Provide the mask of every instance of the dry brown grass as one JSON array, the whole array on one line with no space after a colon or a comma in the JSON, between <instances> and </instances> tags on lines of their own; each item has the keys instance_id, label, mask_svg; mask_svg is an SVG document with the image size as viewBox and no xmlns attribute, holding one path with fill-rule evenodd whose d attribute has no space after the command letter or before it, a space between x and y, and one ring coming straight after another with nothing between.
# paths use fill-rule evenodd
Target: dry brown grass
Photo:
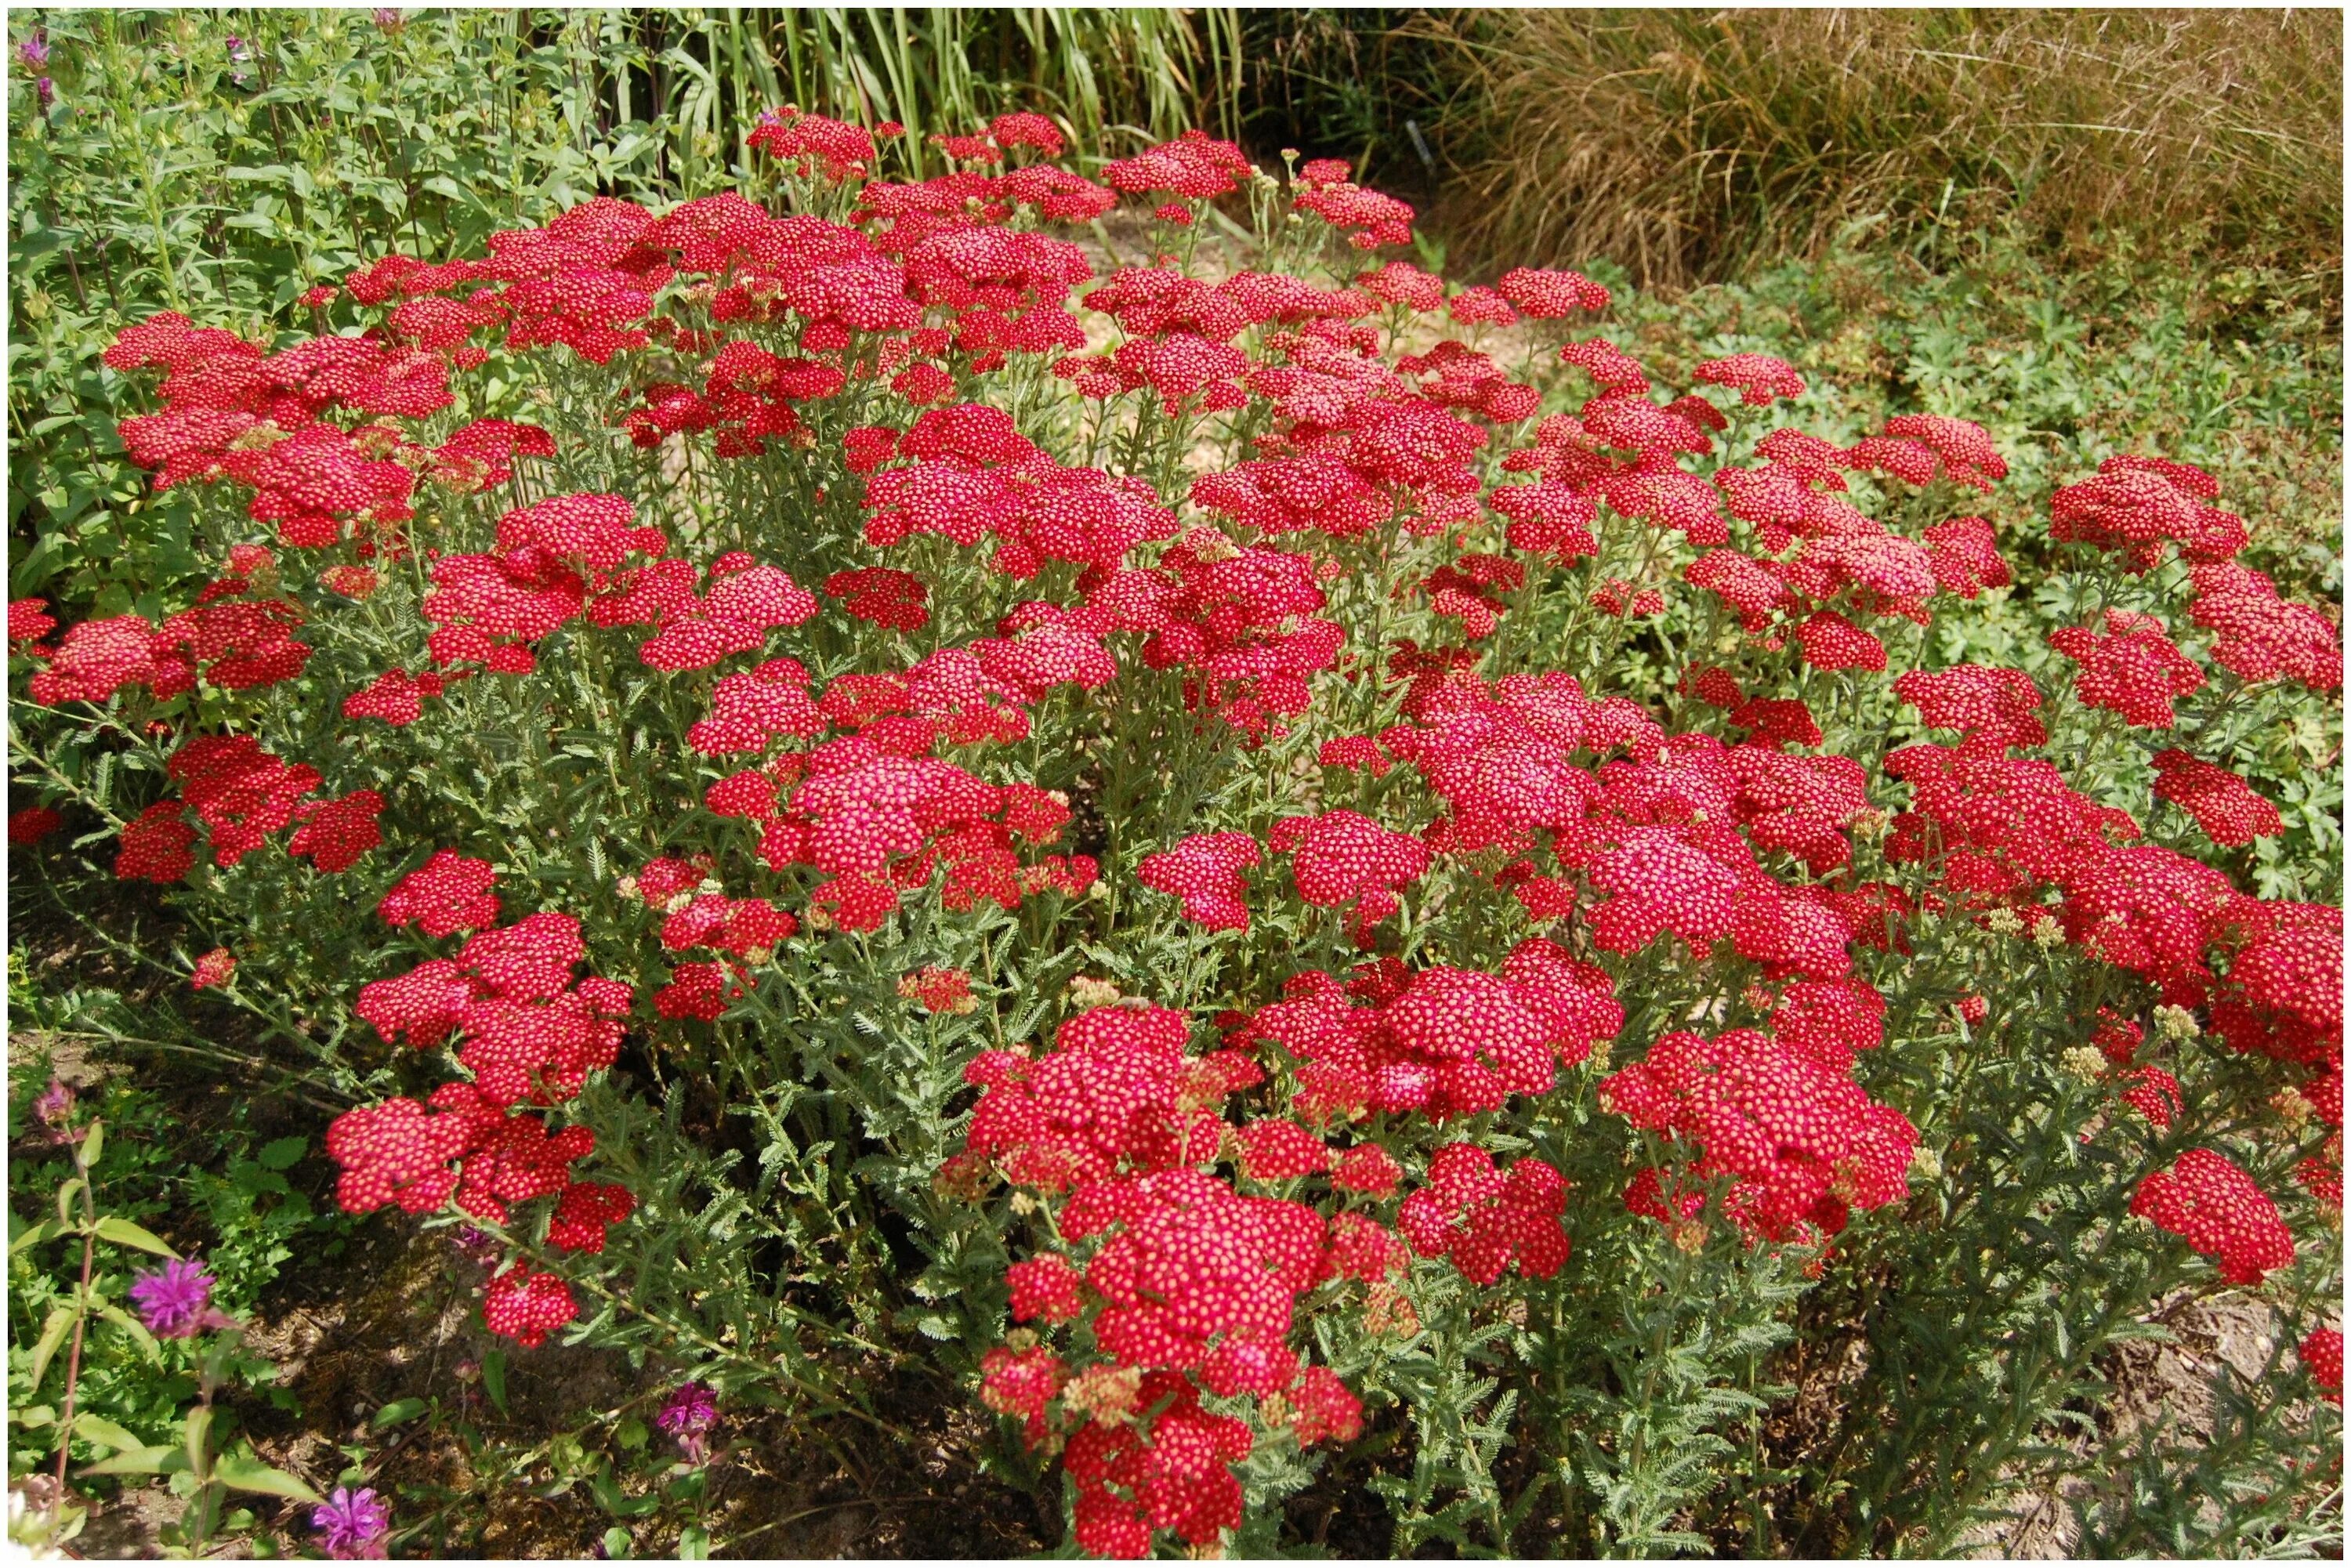
<instances>
[{"instance_id":1,"label":"dry brown grass","mask_svg":"<svg viewBox=\"0 0 2351 1568\"><path fill-rule=\"evenodd\" d=\"M2343 17L2338 11L1775 10L1771 11L1491 11L1424 14L1417 26L1466 61L1469 84L1447 114L1447 143L1463 172L1450 226L1484 256L1614 259L1646 284L1681 285L1765 254L1813 254L1846 223L1876 215L1907 237L2010 215L2059 247L2124 232L2147 244L2231 252L2308 272L2341 272Z\"/></svg>"}]
</instances>

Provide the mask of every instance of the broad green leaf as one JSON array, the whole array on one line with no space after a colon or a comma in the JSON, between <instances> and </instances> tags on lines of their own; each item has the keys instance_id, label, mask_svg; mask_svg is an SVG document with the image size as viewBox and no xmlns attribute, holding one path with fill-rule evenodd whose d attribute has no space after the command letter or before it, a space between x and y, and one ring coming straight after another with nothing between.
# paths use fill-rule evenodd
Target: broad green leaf
<instances>
[{"instance_id":1,"label":"broad green leaf","mask_svg":"<svg viewBox=\"0 0 2351 1568\"><path fill-rule=\"evenodd\" d=\"M405 1422L423 1413L428 1407L428 1402L421 1398L410 1397L392 1402L380 1408L371 1418L371 1426L378 1429Z\"/></svg>"},{"instance_id":2,"label":"broad green leaf","mask_svg":"<svg viewBox=\"0 0 2351 1568\"><path fill-rule=\"evenodd\" d=\"M97 1220L96 1233L100 1239L141 1249L170 1259L175 1259L179 1256L173 1249L142 1227L116 1216L103 1216Z\"/></svg>"},{"instance_id":3,"label":"broad green leaf","mask_svg":"<svg viewBox=\"0 0 2351 1568\"><path fill-rule=\"evenodd\" d=\"M485 1353L481 1362L485 1389L492 1402L501 1415L508 1414L506 1381L507 1355L502 1350L493 1349Z\"/></svg>"},{"instance_id":4,"label":"broad green leaf","mask_svg":"<svg viewBox=\"0 0 2351 1568\"><path fill-rule=\"evenodd\" d=\"M214 1466L214 1477L232 1490L261 1493L314 1504L323 1500L319 1494L302 1479L265 1464L249 1454L231 1453L219 1456Z\"/></svg>"},{"instance_id":5,"label":"broad green leaf","mask_svg":"<svg viewBox=\"0 0 2351 1568\"><path fill-rule=\"evenodd\" d=\"M12 1254L66 1233L55 1221L45 1220L23 1230L11 1239L8 1249Z\"/></svg>"},{"instance_id":6,"label":"broad green leaf","mask_svg":"<svg viewBox=\"0 0 2351 1568\"><path fill-rule=\"evenodd\" d=\"M41 1333L32 1351L27 1371L27 1389L38 1390L47 1365L70 1332L76 1317L75 1307L70 1304L60 1304L52 1308L45 1321Z\"/></svg>"},{"instance_id":7,"label":"broad green leaf","mask_svg":"<svg viewBox=\"0 0 2351 1568\"><path fill-rule=\"evenodd\" d=\"M143 1475L172 1473L187 1469L187 1456L175 1447L162 1445L137 1447L96 1462L79 1470L78 1475Z\"/></svg>"},{"instance_id":8,"label":"broad green leaf","mask_svg":"<svg viewBox=\"0 0 2351 1568\"><path fill-rule=\"evenodd\" d=\"M590 1489L599 1506L615 1517L626 1519L641 1517L659 1508L661 1501L659 1495L651 1493L638 1498L630 1498L622 1492L607 1469L601 1469L590 1479Z\"/></svg>"},{"instance_id":9,"label":"broad green leaf","mask_svg":"<svg viewBox=\"0 0 2351 1568\"><path fill-rule=\"evenodd\" d=\"M89 1440L126 1453L146 1446L141 1439L122 1427L89 1412L78 1413L74 1424L75 1433Z\"/></svg>"},{"instance_id":10,"label":"broad green leaf","mask_svg":"<svg viewBox=\"0 0 2351 1568\"><path fill-rule=\"evenodd\" d=\"M271 1171L284 1171L298 1162L308 1150L308 1139L301 1135L294 1135L274 1141L263 1146L256 1155L257 1163Z\"/></svg>"},{"instance_id":11,"label":"broad green leaf","mask_svg":"<svg viewBox=\"0 0 2351 1568\"><path fill-rule=\"evenodd\" d=\"M212 1406L199 1404L189 1410L185 1418L183 1448L190 1467L201 1479L208 1473L209 1437L213 1416Z\"/></svg>"}]
</instances>

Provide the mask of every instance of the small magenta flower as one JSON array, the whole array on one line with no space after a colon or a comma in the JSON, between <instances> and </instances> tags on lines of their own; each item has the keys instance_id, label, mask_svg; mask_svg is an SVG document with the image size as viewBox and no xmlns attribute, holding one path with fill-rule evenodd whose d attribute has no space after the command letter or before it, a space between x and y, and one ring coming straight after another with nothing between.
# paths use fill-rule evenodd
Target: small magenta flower
<instances>
[{"instance_id":1,"label":"small magenta flower","mask_svg":"<svg viewBox=\"0 0 2351 1568\"><path fill-rule=\"evenodd\" d=\"M76 1100L75 1090L61 1080L54 1077L49 1085L33 1103L33 1113L43 1124L51 1127L62 1127L68 1119Z\"/></svg>"},{"instance_id":2,"label":"small magenta flower","mask_svg":"<svg viewBox=\"0 0 2351 1568\"><path fill-rule=\"evenodd\" d=\"M397 32L406 24L403 13L398 8L380 7L372 11L372 22L381 30L388 33Z\"/></svg>"},{"instance_id":3,"label":"small magenta flower","mask_svg":"<svg viewBox=\"0 0 2351 1568\"><path fill-rule=\"evenodd\" d=\"M215 1314L208 1311L214 1281L199 1260L172 1259L159 1270L136 1277L130 1292L149 1330L164 1338L187 1338L207 1326Z\"/></svg>"},{"instance_id":4,"label":"small magenta flower","mask_svg":"<svg viewBox=\"0 0 2351 1568\"><path fill-rule=\"evenodd\" d=\"M38 72L43 70L49 59L50 50L46 39L46 28L37 28L19 45L16 51L19 59L29 71Z\"/></svg>"},{"instance_id":5,"label":"small magenta flower","mask_svg":"<svg viewBox=\"0 0 2351 1568\"><path fill-rule=\"evenodd\" d=\"M317 1505L312 1513L312 1527L319 1532L320 1544L330 1558L340 1560L377 1560L388 1555L389 1511L372 1489L351 1490L338 1487L326 1502Z\"/></svg>"},{"instance_id":6,"label":"small magenta flower","mask_svg":"<svg viewBox=\"0 0 2351 1568\"><path fill-rule=\"evenodd\" d=\"M38 108L46 113L55 102L55 92L52 78L42 75L35 83Z\"/></svg>"},{"instance_id":7,"label":"small magenta flower","mask_svg":"<svg viewBox=\"0 0 2351 1568\"><path fill-rule=\"evenodd\" d=\"M717 1418L713 1391L697 1382L688 1382L674 1392L657 1416L655 1424L676 1438L682 1454L689 1462L699 1464L707 1455L706 1435Z\"/></svg>"},{"instance_id":8,"label":"small magenta flower","mask_svg":"<svg viewBox=\"0 0 2351 1568\"><path fill-rule=\"evenodd\" d=\"M468 1261L486 1267L493 1267L500 1261L503 1251L501 1244L487 1233L470 1226L461 1225L449 1233L449 1240L453 1249Z\"/></svg>"}]
</instances>

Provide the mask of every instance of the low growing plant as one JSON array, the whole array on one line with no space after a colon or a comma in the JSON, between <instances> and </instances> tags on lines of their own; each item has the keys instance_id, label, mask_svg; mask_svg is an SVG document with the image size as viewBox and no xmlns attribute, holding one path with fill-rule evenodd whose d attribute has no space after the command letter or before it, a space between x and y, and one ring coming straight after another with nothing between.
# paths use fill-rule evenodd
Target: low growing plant
<instances>
[{"instance_id":1,"label":"low growing plant","mask_svg":"<svg viewBox=\"0 0 2351 1568\"><path fill-rule=\"evenodd\" d=\"M2100 1542L2292 1552L2338 1540L2341 912L2243 886L2280 811L2219 759L2310 714L2337 725L2338 626L2239 561L2250 535L2206 471L2149 453L2063 476L2046 500L2048 666L1954 658L1948 631L2011 592L2013 543L1975 510L2010 467L1956 387L1853 438L1802 428L1818 395L1799 366L1727 346L1677 395L1602 331L1609 289L1575 272L1520 268L1469 290L1377 251L1411 244L1411 209L1317 162L1276 179L1199 132L1077 175L1050 121L1020 113L931 144L956 172L909 183L892 137L787 108L751 132L763 179L660 212L603 197L458 256L389 256L302 294L316 329L263 342L170 312L125 330L106 361L150 391L120 435L158 487L185 497L218 576L161 621L10 606L17 852L156 885L204 943L190 978L248 1016L256 1038L359 1103L323 1128L346 1210L398 1209L489 1258L482 1314L524 1362L606 1346L649 1370L670 1439L757 1406L897 1430L873 1389L926 1374L999 1416L990 1469L1064 1505L1082 1551L1293 1551L1358 1491L1386 1505L1397 1552L1948 1552L2051 1496ZM2227 1437L2123 1425L2104 1401L2120 1347L2220 1291L2261 1302L2276 1350L2258 1382L2216 1373ZM1146 254L1104 257L1066 238L1134 195Z\"/></svg>"}]
</instances>

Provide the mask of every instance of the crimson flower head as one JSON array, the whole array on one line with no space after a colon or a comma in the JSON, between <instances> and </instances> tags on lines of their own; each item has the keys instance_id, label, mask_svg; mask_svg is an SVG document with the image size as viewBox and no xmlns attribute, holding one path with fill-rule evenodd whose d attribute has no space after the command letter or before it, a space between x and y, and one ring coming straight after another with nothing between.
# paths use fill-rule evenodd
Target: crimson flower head
<instances>
[{"instance_id":1,"label":"crimson flower head","mask_svg":"<svg viewBox=\"0 0 2351 1568\"><path fill-rule=\"evenodd\" d=\"M1958 730L1970 742L2000 749L2043 745L2049 737L2038 713L2043 697L2029 675L2021 670L1969 664L1932 672L1913 669L1894 681L1895 694L1918 709L1922 720L1930 727Z\"/></svg>"},{"instance_id":2,"label":"crimson flower head","mask_svg":"<svg viewBox=\"0 0 2351 1568\"><path fill-rule=\"evenodd\" d=\"M933 1014L968 1014L977 1009L977 1003L971 994L969 972L957 968L932 967L903 975L897 984L898 994Z\"/></svg>"},{"instance_id":3,"label":"crimson flower head","mask_svg":"<svg viewBox=\"0 0 2351 1568\"><path fill-rule=\"evenodd\" d=\"M1425 1256L1449 1256L1466 1277L1480 1285L1492 1285L1513 1262L1526 1277L1549 1279L1568 1257L1569 1242L1562 1220L1567 1185L1556 1169L1540 1159L1522 1156L1505 1176L1497 1170L1490 1155L1479 1145L1458 1142L1442 1147L1430 1158L1428 1184L1407 1197L1398 1210L1398 1226L1415 1250Z\"/></svg>"},{"instance_id":4,"label":"crimson flower head","mask_svg":"<svg viewBox=\"0 0 2351 1568\"><path fill-rule=\"evenodd\" d=\"M2225 846L2240 845L2283 831L2283 820L2276 807L2230 770L2172 747L2157 753L2152 760L2156 770L2155 794L2158 799L2175 801L2189 812L2215 844Z\"/></svg>"},{"instance_id":5,"label":"crimson flower head","mask_svg":"<svg viewBox=\"0 0 2351 1568\"><path fill-rule=\"evenodd\" d=\"M759 123L747 141L749 147L766 150L780 162L795 164L801 178L820 168L824 179L836 185L862 175L875 162L876 152L872 136L862 128L786 105L781 110L762 113Z\"/></svg>"},{"instance_id":6,"label":"crimson flower head","mask_svg":"<svg viewBox=\"0 0 2351 1568\"><path fill-rule=\"evenodd\" d=\"M2109 611L2105 633L2085 627L2064 627L2048 636L2051 645L2082 665L2076 691L2086 705L2116 712L2132 727L2168 729L2174 722L2173 701L2204 685L2202 670L2179 649L2155 617Z\"/></svg>"},{"instance_id":7,"label":"crimson flower head","mask_svg":"<svg viewBox=\"0 0 2351 1568\"><path fill-rule=\"evenodd\" d=\"M1064 151L1064 140L1052 120L1044 115L1032 112L1010 112L997 116L989 124L988 134L998 146L1008 150L1018 147L1031 147L1046 159L1059 158Z\"/></svg>"},{"instance_id":8,"label":"crimson flower head","mask_svg":"<svg viewBox=\"0 0 2351 1568\"><path fill-rule=\"evenodd\" d=\"M574 1320L578 1309L567 1284L555 1275L534 1270L527 1260L517 1260L491 1280L484 1309L484 1322L491 1331L514 1340L526 1350L542 1344L548 1333Z\"/></svg>"},{"instance_id":9,"label":"crimson flower head","mask_svg":"<svg viewBox=\"0 0 2351 1568\"><path fill-rule=\"evenodd\" d=\"M2342 1405L2343 1337L2339 1330L2319 1327L2300 1342L2298 1352L2301 1361L2328 1402Z\"/></svg>"},{"instance_id":10,"label":"crimson flower head","mask_svg":"<svg viewBox=\"0 0 2351 1568\"><path fill-rule=\"evenodd\" d=\"M1105 162L1102 177L1117 191L1136 193L1164 190L1187 198L1205 199L1224 195L1237 188L1237 182L1253 172L1253 165L1234 143L1212 139L1195 128L1174 141L1160 144L1132 157Z\"/></svg>"},{"instance_id":11,"label":"crimson flower head","mask_svg":"<svg viewBox=\"0 0 2351 1568\"><path fill-rule=\"evenodd\" d=\"M452 850L437 850L423 865L402 879L379 905L379 913L391 925L416 924L428 937L447 937L460 931L487 926L496 919L500 905L494 892L495 871L489 862L464 857Z\"/></svg>"},{"instance_id":12,"label":"crimson flower head","mask_svg":"<svg viewBox=\"0 0 2351 1568\"><path fill-rule=\"evenodd\" d=\"M1137 866L1136 877L1144 886L1180 897L1185 916L1209 930L1248 931L1250 922L1243 869L1259 863L1261 854L1256 840L1242 832L1190 835L1171 850L1146 854Z\"/></svg>"},{"instance_id":13,"label":"crimson flower head","mask_svg":"<svg viewBox=\"0 0 2351 1568\"><path fill-rule=\"evenodd\" d=\"M1607 288L1573 271L1516 267L1504 274L1496 287L1500 295L1522 314L1535 319L1561 319L1578 311L1597 311L1606 308L1611 298Z\"/></svg>"},{"instance_id":14,"label":"crimson flower head","mask_svg":"<svg viewBox=\"0 0 2351 1568\"><path fill-rule=\"evenodd\" d=\"M2258 1285L2270 1270L2291 1265L2294 1255L2294 1241L2273 1203L2242 1170L2215 1150L2198 1148L2185 1152L2169 1170L2157 1170L2144 1178L2130 1212L2187 1239L2191 1248L2219 1262L2222 1278L2232 1284Z\"/></svg>"},{"instance_id":15,"label":"crimson flower head","mask_svg":"<svg viewBox=\"0 0 2351 1568\"><path fill-rule=\"evenodd\" d=\"M1858 669L1881 672L1887 665L1885 646L1876 636L1834 611L1817 611L1798 627L1796 636L1805 664L1825 670Z\"/></svg>"},{"instance_id":16,"label":"crimson flower head","mask_svg":"<svg viewBox=\"0 0 2351 1568\"><path fill-rule=\"evenodd\" d=\"M30 807L12 813L8 819L7 841L13 845L36 842L63 826L62 815L53 809L46 807Z\"/></svg>"},{"instance_id":17,"label":"crimson flower head","mask_svg":"<svg viewBox=\"0 0 2351 1568\"><path fill-rule=\"evenodd\" d=\"M1776 357L1756 353L1743 353L1701 362L1692 373L1698 382L1726 386L1740 392L1742 404L1759 407L1767 405L1776 398L1801 398L1807 385L1792 366Z\"/></svg>"}]
</instances>

